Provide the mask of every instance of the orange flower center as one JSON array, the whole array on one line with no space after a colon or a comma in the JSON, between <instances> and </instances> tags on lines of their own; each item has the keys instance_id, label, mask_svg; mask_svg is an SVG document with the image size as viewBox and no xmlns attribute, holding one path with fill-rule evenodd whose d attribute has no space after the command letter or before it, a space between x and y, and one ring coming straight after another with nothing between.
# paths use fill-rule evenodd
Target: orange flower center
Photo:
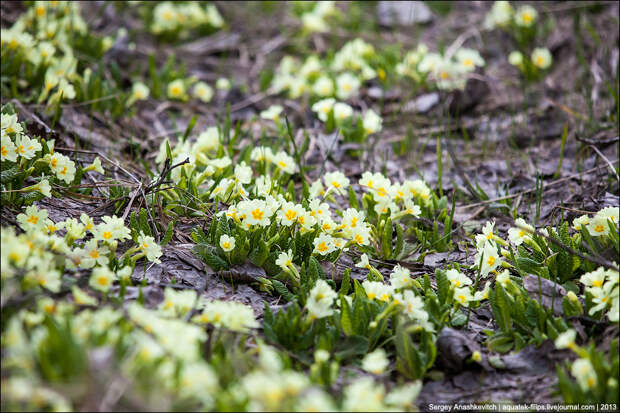
<instances>
[{"instance_id":1,"label":"orange flower center","mask_svg":"<svg viewBox=\"0 0 620 413\"><path fill-rule=\"evenodd\" d=\"M261 220L263 218L264 212L258 208L252 211L251 212L252 217L257 220Z\"/></svg>"}]
</instances>

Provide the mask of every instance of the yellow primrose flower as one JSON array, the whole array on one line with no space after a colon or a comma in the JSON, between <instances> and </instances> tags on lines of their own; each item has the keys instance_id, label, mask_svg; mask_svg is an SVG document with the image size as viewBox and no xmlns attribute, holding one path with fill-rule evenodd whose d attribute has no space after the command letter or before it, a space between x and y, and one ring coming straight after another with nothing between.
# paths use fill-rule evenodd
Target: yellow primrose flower
<instances>
[{"instance_id":1,"label":"yellow primrose flower","mask_svg":"<svg viewBox=\"0 0 620 413\"><path fill-rule=\"evenodd\" d=\"M327 192L334 191L341 195L345 194L345 190L349 187L350 183L349 179L340 171L335 171L324 174L324 181L327 187Z\"/></svg>"},{"instance_id":2,"label":"yellow primrose flower","mask_svg":"<svg viewBox=\"0 0 620 413\"><path fill-rule=\"evenodd\" d=\"M129 106L135 102L135 101L147 99L150 94L150 90L143 82L137 82L133 84L131 93L129 98L127 102L127 106Z\"/></svg>"},{"instance_id":3,"label":"yellow primrose flower","mask_svg":"<svg viewBox=\"0 0 620 413\"><path fill-rule=\"evenodd\" d=\"M477 67L481 67L485 65L485 61L481 56L479 52L473 49L464 48L460 48L455 54L456 59L465 71L469 72L473 71Z\"/></svg>"},{"instance_id":4,"label":"yellow primrose flower","mask_svg":"<svg viewBox=\"0 0 620 413\"><path fill-rule=\"evenodd\" d=\"M157 263L162 263L158 258L162 256L162 251L161 246L157 244L152 236L147 236L141 232L139 236L137 241L139 249L144 253L149 261Z\"/></svg>"},{"instance_id":5,"label":"yellow primrose flower","mask_svg":"<svg viewBox=\"0 0 620 413\"><path fill-rule=\"evenodd\" d=\"M381 131L382 127L382 118L377 113L372 110L367 110L364 114L362 118L363 126L366 135L369 135Z\"/></svg>"},{"instance_id":6,"label":"yellow primrose flower","mask_svg":"<svg viewBox=\"0 0 620 413\"><path fill-rule=\"evenodd\" d=\"M448 279L454 287L459 288L471 285L472 283L471 279L465 275L454 269L446 270L446 275Z\"/></svg>"},{"instance_id":7,"label":"yellow primrose flower","mask_svg":"<svg viewBox=\"0 0 620 413\"><path fill-rule=\"evenodd\" d=\"M314 248L313 253L317 253L321 255L326 255L330 253L336 249L333 242L333 237L324 233L322 233L317 237L313 240Z\"/></svg>"},{"instance_id":8,"label":"yellow primrose flower","mask_svg":"<svg viewBox=\"0 0 620 413\"><path fill-rule=\"evenodd\" d=\"M97 239L92 239L85 243L84 250L84 254L82 258L81 265L82 268L92 268L96 265L105 266L109 263L108 255L110 252L109 248L105 246L99 246Z\"/></svg>"},{"instance_id":9,"label":"yellow primrose flower","mask_svg":"<svg viewBox=\"0 0 620 413\"><path fill-rule=\"evenodd\" d=\"M211 101L212 97L213 97L214 93L213 89L205 82L200 81L196 84L193 89L193 95L205 103Z\"/></svg>"},{"instance_id":10,"label":"yellow primrose flower","mask_svg":"<svg viewBox=\"0 0 620 413\"><path fill-rule=\"evenodd\" d=\"M231 89L232 85L229 79L225 78L218 78L215 85L216 89L220 90L227 91Z\"/></svg>"},{"instance_id":11,"label":"yellow primrose flower","mask_svg":"<svg viewBox=\"0 0 620 413\"><path fill-rule=\"evenodd\" d=\"M25 213L21 213L16 216L17 220L21 227L28 233L37 231L46 228L46 221L48 217L48 211L44 209L40 211L34 204L26 208Z\"/></svg>"},{"instance_id":12,"label":"yellow primrose flower","mask_svg":"<svg viewBox=\"0 0 620 413\"><path fill-rule=\"evenodd\" d=\"M397 264L390 275L390 283L393 287L397 289L404 288L411 285L413 281L411 275L410 270Z\"/></svg>"},{"instance_id":13,"label":"yellow primrose flower","mask_svg":"<svg viewBox=\"0 0 620 413\"><path fill-rule=\"evenodd\" d=\"M87 166L84 170L85 172L90 171L95 171L103 175L105 173L102 167L101 161L99 157L96 157L91 165Z\"/></svg>"},{"instance_id":14,"label":"yellow primrose flower","mask_svg":"<svg viewBox=\"0 0 620 413\"><path fill-rule=\"evenodd\" d=\"M509 54L508 59L509 63L514 66L521 66L523 63L523 55L521 52L517 51L513 51Z\"/></svg>"},{"instance_id":15,"label":"yellow primrose flower","mask_svg":"<svg viewBox=\"0 0 620 413\"><path fill-rule=\"evenodd\" d=\"M98 302L96 298L89 295L81 289L75 284L72 288L72 292L75 303L82 306L96 306Z\"/></svg>"},{"instance_id":16,"label":"yellow primrose flower","mask_svg":"<svg viewBox=\"0 0 620 413\"><path fill-rule=\"evenodd\" d=\"M361 83L359 79L351 73L346 72L339 75L336 79L336 86L337 90L336 94L339 99L345 100L357 94Z\"/></svg>"},{"instance_id":17,"label":"yellow primrose flower","mask_svg":"<svg viewBox=\"0 0 620 413\"><path fill-rule=\"evenodd\" d=\"M312 105L311 110L316 113L318 118L323 122L326 122L328 118L330 112L333 108L336 102L334 98L325 98L327 99L320 100L316 102Z\"/></svg>"},{"instance_id":18,"label":"yellow primrose flower","mask_svg":"<svg viewBox=\"0 0 620 413\"><path fill-rule=\"evenodd\" d=\"M538 11L529 5L525 5L518 8L516 12L514 17L516 25L523 27L531 27L535 22L538 16Z\"/></svg>"},{"instance_id":19,"label":"yellow primrose flower","mask_svg":"<svg viewBox=\"0 0 620 413\"><path fill-rule=\"evenodd\" d=\"M531 58L532 63L537 67L544 70L549 68L552 62L552 58L551 54L549 50L545 48L535 48L532 53Z\"/></svg>"},{"instance_id":20,"label":"yellow primrose flower","mask_svg":"<svg viewBox=\"0 0 620 413\"><path fill-rule=\"evenodd\" d=\"M116 278L115 274L106 267L99 266L94 269L90 278L89 283L90 287L98 291L105 293L107 293Z\"/></svg>"},{"instance_id":21,"label":"yellow primrose flower","mask_svg":"<svg viewBox=\"0 0 620 413\"><path fill-rule=\"evenodd\" d=\"M574 349L575 347L576 331L573 329L568 329L568 330L558 335L555 341L555 347L559 349L563 349L567 348Z\"/></svg>"},{"instance_id":22,"label":"yellow primrose flower","mask_svg":"<svg viewBox=\"0 0 620 413\"><path fill-rule=\"evenodd\" d=\"M515 222L517 226L508 230L508 238L514 245L518 246L522 244L526 240L530 238L530 234L534 232L534 227L528 224L525 220L521 218L516 218Z\"/></svg>"},{"instance_id":23,"label":"yellow primrose flower","mask_svg":"<svg viewBox=\"0 0 620 413\"><path fill-rule=\"evenodd\" d=\"M368 354L362 359L362 369L370 373L377 375L384 373L389 364L389 361L385 352L382 348L379 348Z\"/></svg>"},{"instance_id":24,"label":"yellow primrose flower","mask_svg":"<svg viewBox=\"0 0 620 413\"><path fill-rule=\"evenodd\" d=\"M597 217L606 219L611 220L614 225L618 225L620 216L619 218L620 208L618 207L606 207L597 212L596 215Z\"/></svg>"},{"instance_id":25,"label":"yellow primrose flower","mask_svg":"<svg viewBox=\"0 0 620 413\"><path fill-rule=\"evenodd\" d=\"M464 287L460 288L455 288L454 291L454 297L455 301L461 305L466 306L467 306L469 302L474 300L474 298L471 294L470 288L468 287Z\"/></svg>"},{"instance_id":26,"label":"yellow primrose flower","mask_svg":"<svg viewBox=\"0 0 620 413\"><path fill-rule=\"evenodd\" d=\"M312 12L307 12L302 15L301 18L303 26L307 31L312 32L328 32L329 28L322 15Z\"/></svg>"},{"instance_id":27,"label":"yellow primrose flower","mask_svg":"<svg viewBox=\"0 0 620 413\"><path fill-rule=\"evenodd\" d=\"M168 97L172 99L177 99L181 100L185 98L186 94L185 85L184 81L181 79L176 79L168 84L167 91Z\"/></svg>"},{"instance_id":28,"label":"yellow primrose flower","mask_svg":"<svg viewBox=\"0 0 620 413\"><path fill-rule=\"evenodd\" d=\"M281 206L276 215L280 224L286 226L290 226L294 224L298 221L299 216L305 212L302 206L298 204L291 202L284 202Z\"/></svg>"},{"instance_id":29,"label":"yellow primrose flower","mask_svg":"<svg viewBox=\"0 0 620 413\"><path fill-rule=\"evenodd\" d=\"M331 96L334 92L334 84L331 78L327 76L320 76L315 82L311 90L317 95L323 97Z\"/></svg>"},{"instance_id":30,"label":"yellow primrose flower","mask_svg":"<svg viewBox=\"0 0 620 413\"><path fill-rule=\"evenodd\" d=\"M2 133L0 144L0 153L2 161L6 161L15 162L17 159L17 149L15 145L11 139L6 133L3 128Z\"/></svg>"},{"instance_id":31,"label":"yellow primrose flower","mask_svg":"<svg viewBox=\"0 0 620 413\"><path fill-rule=\"evenodd\" d=\"M342 102L338 102L333 105L333 109L334 117L335 121L339 123L344 121L352 116L353 116L353 108L349 105Z\"/></svg>"},{"instance_id":32,"label":"yellow primrose flower","mask_svg":"<svg viewBox=\"0 0 620 413\"><path fill-rule=\"evenodd\" d=\"M23 158L28 159L32 159L36 154L38 152L42 150L42 146L36 139L32 139L25 135L17 135L15 142L15 150L17 154Z\"/></svg>"},{"instance_id":33,"label":"yellow primrose flower","mask_svg":"<svg viewBox=\"0 0 620 413\"><path fill-rule=\"evenodd\" d=\"M283 110L283 107L279 105L271 105L268 109L261 112L260 115L261 118L274 121L278 121Z\"/></svg>"},{"instance_id":34,"label":"yellow primrose flower","mask_svg":"<svg viewBox=\"0 0 620 413\"><path fill-rule=\"evenodd\" d=\"M587 226L587 228L591 236L596 236L594 237L603 236L607 236L609 233L609 227L607 218L599 215L595 215L591 221Z\"/></svg>"},{"instance_id":35,"label":"yellow primrose flower","mask_svg":"<svg viewBox=\"0 0 620 413\"><path fill-rule=\"evenodd\" d=\"M488 242L484 244L483 249L478 251L475 260L476 266L480 261L480 257L482 256L481 274L486 276L489 272L493 271L501 264L502 260L497 251L496 244L493 242Z\"/></svg>"},{"instance_id":36,"label":"yellow primrose flower","mask_svg":"<svg viewBox=\"0 0 620 413\"><path fill-rule=\"evenodd\" d=\"M222 249L226 252L228 252L232 251L235 247L235 238L224 234L220 237L219 244Z\"/></svg>"},{"instance_id":37,"label":"yellow primrose flower","mask_svg":"<svg viewBox=\"0 0 620 413\"><path fill-rule=\"evenodd\" d=\"M573 364L571 370L572 375L576 378L578 383L582 390L586 392L596 386L597 382L597 376L591 362L587 359L582 358L576 360Z\"/></svg>"},{"instance_id":38,"label":"yellow primrose flower","mask_svg":"<svg viewBox=\"0 0 620 413\"><path fill-rule=\"evenodd\" d=\"M291 249L289 249L288 252L281 252L278 256L276 263L282 270L287 271L293 264L292 259L293 261L293 257Z\"/></svg>"},{"instance_id":39,"label":"yellow primrose flower","mask_svg":"<svg viewBox=\"0 0 620 413\"><path fill-rule=\"evenodd\" d=\"M297 170L295 160L290 156L284 152L280 151L273 157L272 161L278 168L284 172L289 174L293 174Z\"/></svg>"},{"instance_id":40,"label":"yellow primrose flower","mask_svg":"<svg viewBox=\"0 0 620 413\"><path fill-rule=\"evenodd\" d=\"M588 215L583 215L579 217L574 219L573 222L572 226L575 230L579 231L590 223L590 219Z\"/></svg>"},{"instance_id":41,"label":"yellow primrose flower","mask_svg":"<svg viewBox=\"0 0 620 413\"><path fill-rule=\"evenodd\" d=\"M306 306L311 317L314 318L323 318L332 315L334 311L332 308L333 301L337 298L337 294L325 280L319 279L310 291Z\"/></svg>"}]
</instances>

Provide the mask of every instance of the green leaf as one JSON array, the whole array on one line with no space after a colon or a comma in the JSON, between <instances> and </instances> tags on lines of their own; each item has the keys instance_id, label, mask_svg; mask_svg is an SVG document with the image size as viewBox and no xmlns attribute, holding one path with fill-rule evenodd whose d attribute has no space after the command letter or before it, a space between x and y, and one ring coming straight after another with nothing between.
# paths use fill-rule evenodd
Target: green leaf
<instances>
[{"instance_id":1,"label":"green leaf","mask_svg":"<svg viewBox=\"0 0 620 413\"><path fill-rule=\"evenodd\" d=\"M342 329L346 336L353 336L354 332L352 321L351 309L344 295L340 295L341 307L341 313L340 322Z\"/></svg>"},{"instance_id":2,"label":"green leaf","mask_svg":"<svg viewBox=\"0 0 620 413\"><path fill-rule=\"evenodd\" d=\"M350 289L351 285L350 280L351 268L347 268L344 272L342 282L341 281L341 286L339 292L340 295L347 295Z\"/></svg>"},{"instance_id":3,"label":"green leaf","mask_svg":"<svg viewBox=\"0 0 620 413\"><path fill-rule=\"evenodd\" d=\"M272 278L271 282L277 292L289 302L296 301L296 296L290 292L286 286L281 282L277 280L273 279Z\"/></svg>"},{"instance_id":4,"label":"green leaf","mask_svg":"<svg viewBox=\"0 0 620 413\"><path fill-rule=\"evenodd\" d=\"M451 325L455 327L459 327L464 326L467 320L467 316L461 311L457 311L454 315L451 320Z\"/></svg>"},{"instance_id":5,"label":"green leaf","mask_svg":"<svg viewBox=\"0 0 620 413\"><path fill-rule=\"evenodd\" d=\"M185 142L187 138L193 129L196 123L197 119L197 115L194 115L191 119L187 126L187 127L183 135L182 136L182 142Z\"/></svg>"},{"instance_id":6,"label":"green leaf","mask_svg":"<svg viewBox=\"0 0 620 413\"><path fill-rule=\"evenodd\" d=\"M309 285L310 286L314 285L317 280L319 279L320 275L320 270L319 272L320 265L318 261L314 257L310 257L308 263L309 263L308 267L308 271Z\"/></svg>"},{"instance_id":7,"label":"green leaf","mask_svg":"<svg viewBox=\"0 0 620 413\"><path fill-rule=\"evenodd\" d=\"M348 188L349 194L349 202L351 207L359 210L360 209L358 200L354 190L352 186L349 186L349 190Z\"/></svg>"},{"instance_id":8,"label":"green leaf","mask_svg":"<svg viewBox=\"0 0 620 413\"><path fill-rule=\"evenodd\" d=\"M0 173L0 183L5 184L9 183L15 179L20 178L21 175L25 175L24 174L23 170L22 172L19 167L13 167L13 168L2 170Z\"/></svg>"},{"instance_id":9,"label":"green leaf","mask_svg":"<svg viewBox=\"0 0 620 413\"><path fill-rule=\"evenodd\" d=\"M215 271L219 271L224 269L228 269L228 263L223 259L214 253L209 245L199 244L193 247L192 252L196 255L212 269Z\"/></svg>"},{"instance_id":10,"label":"green leaf","mask_svg":"<svg viewBox=\"0 0 620 413\"><path fill-rule=\"evenodd\" d=\"M148 222L147 211L146 209L142 208L141 209L138 218L138 222L141 233L142 232L147 236L153 236L152 231L150 226Z\"/></svg>"},{"instance_id":11,"label":"green leaf","mask_svg":"<svg viewBox=\"0 0 620 413\"><path fill-rule=\"evenodd\" d=\"M393 234L392 222L390 218L387 218L383 228L382 245L383 257L386 259L390 259L392 252L392 232Z\"/></svg>"},{"instance_id":12,"label":"green leaf","mask_svg":"<svg viewBox=\"0 0 620 413\"><path fill-rule=\"evenodd\" d=\"M441 304L445 304L447 300L450 288L450 282L447 278L445 271L436 268L435 274L437 286L437 290L439 298Z\"/></svg>"},{"instance_id":13,"label":"green leaf","mask_svg":"<svg viewBox=\"0 0 620 413\"><path fill-rule=\"evenodd\" d=\"M140 230L138 222L136 218L136 211L135 211L131 213L130 218L130 222L129 226L132 233L132 237L133 241L137 243L137 241Z\"/></svg>"},{"instance_id":14,"label":"green leaf","mask_svg":"<svg viewBox=\"0 0 620 413\"><path fill-rule=\"evenodd\" d=\"M402 324L399 324L396 328L395 345L397 353L397 368L408 378L414 380L420 378L421 374L423 370L421 361L416 349L412 342L411 337L406 332Z\"/></svg>"},{"instance_id":15,"label":"green leaf","mask_svg":"<svg viewBox=\"0 0 620 413\"><path fill-rule=\"evenodd\" d=\"M529 258L521 257L517 257L516 264L519 269L526 274L538 274L542 264L535 261Z\"/></svg>"},{"instance_id":16,"label":"green leaf","mask_svg":"<svg viewBox=\"0 0 620 413\"><path fill-rule=\"evenodd\" d=\"M357 296L357 293L353 303L353 319L354 329L357 334L366 334L368 330L368 325L370 321L370 317L368 313L364 304L365 297Z\"/></svg>"},{"instance_id":17,"label":"green leaf","mask_svg":"<svg viewBox=\"0 0 620 413\"><path fill-rule=\"evenodd\" d=\"M501 284L497 283L495 289L495 296L497 304L497 308L499 309L499 314L495 314L497 323L500 328L503 332L508 333L512 330L512 325L510 315L509 300L505 291Z\"/></svg>"},{"instance_id":18,"label":"green leaf","mask_svg":"<svg viewBox=\"0 0 620 413\"><path fill-rule=\"evenodd\" d=\"M170 241L172 237L173 233L173 230L176 223L176 217L174 220L169 223L163 238L162 239L160 244L163 246L167 245Z\"/></svg>"},{"instance_id":19,"label":"green leaf","mask_svg":"<svg viewBox=\"0 0 620 413\"><path fill-rule=\"evenodd\" d=\"M514 344L514 340L510 335L502 333L497 333L487 341L487 345L491 351L497 352L502 354L508 352L513 348Z\"/></svg>"},{"instance_id":20,"label":"green leaf","mask_svg":"<svg viewBox=\"0 0 620 413\"><path fill-rule=\"evenodd\" d=\"M334 353L334 357L339 360L344 360L356 356L364 354L368 351L368 339L365 337L357 335L352 335L341 341L337 344L336 349L340 349Z\"/></svg>"},{"instance_id":21,"label":"green leaf","mask_svg":"<svg viewBox=\"0 0 620 413\"><path fill-rule=\"evenodd\" d=\"M265 261L268 257L269 253L269 248L264 240L260 239L255 248L251 252L248 258L251 262L257 266L262 266Z\"/></svg>"},{"instance_id":22,"label":"green leaf","mask_svg":"<svg viewBox=\"0 0 620 413\"><path fill-rule=\"evenodd\" d=\"M195 244L208 244L210 241L206 234L204 232L200 227L196 227L191 233L191 237Z\"/></svg>"}]
</instances>

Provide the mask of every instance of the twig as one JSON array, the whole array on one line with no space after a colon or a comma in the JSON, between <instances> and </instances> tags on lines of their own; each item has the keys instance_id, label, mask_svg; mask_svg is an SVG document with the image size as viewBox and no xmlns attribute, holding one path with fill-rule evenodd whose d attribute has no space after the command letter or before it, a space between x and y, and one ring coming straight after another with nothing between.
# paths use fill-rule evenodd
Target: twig
<instances>
[{"instance_id":1,"label":"twig","mask_svg":"<svg viewBox=\"0 0 620 413\"><path fill-rule=\"evenodd\" d=\"M620 177L610 161L605 156L600 150L593 145L589 145L607 164L615 175L617 180L620 181Z\"/></svg>"},{"instance_id":2,"label":"twig","mask_svg":"<svg viewBox=\"0 0 620 413\"><path fill-rule=\"evenodd\" d=\"M272 96L275 93L271 92L266 93L258 93L249 97L249 98L234 105L229 108L231 113L245 108L261 101L268 97Z\"/></svg>"},{"instance_id":3,"label":"twig","mask_svg":"<svg viewBox=\"0 0 620 413\"><path fill-rule=\"evenodd\" d=\"M11 99L10 103L11 102L14 103L23 112L28 116L30 117L37 123L44 127L46 133L52 133L55 131L46 124L35 114L27 109L26 108L23 104L16 99Z\"/></svg>"}]
</instances>

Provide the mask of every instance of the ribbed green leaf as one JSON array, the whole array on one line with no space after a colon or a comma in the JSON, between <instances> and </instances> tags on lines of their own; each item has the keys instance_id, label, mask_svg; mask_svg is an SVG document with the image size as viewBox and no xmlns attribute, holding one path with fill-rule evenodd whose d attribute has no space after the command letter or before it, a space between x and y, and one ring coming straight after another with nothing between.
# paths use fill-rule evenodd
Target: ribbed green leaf
<instances>
[{"instance_id":1,"label":"ribbed green leaf","mask_svg":"<svg viewBox=\"0 0 620 413\"><path fill-rule=\"evenodd\" d=\"M448 297L450 287L450 283L447 278L446 274L443 270L437 269L435 272L436 281L437 285L437 290L440 301L441 304L445 304Z\"/></svg>"},{"instance_id":2,"label":"ribbed green leaf","mask_svg":"<svg viewBox=\"0 0 620 413\"><path fill-rule=\"evenodd\" d=\"M192 252L205 262L207 265L215 271L219 271L228 268L228 263L223 259L214 253L211 249L211 247L205 244L199 244L193 247Z\"/></svg>"},{"instance_id":3,"label":"ribbed green leaf","mask_svg":"<svg viewBox=\"0 0 620 413\"><path fill-rule=\"evenodd\" d=\"M5 184L6 184L20 177L23 173L18 167L14 167L12 168L0 171L0 183Z\"/></svg>"},{"instance_id":4,"label":"ribbed green leaf","mask_svg":"<svg viewBox=\"0 0 620 413\"><path fill-rule=\"evenodd\" d=\"M296 296L290 292L286 286L281 282L277 280L273 279L271 282L277 292L289 302L294 301L296 301Z\"/></svg>"},{"instance_id":5,"label":"ribbed green leaf","mask_svg":"<svg viewBox=\"0 0 620 413\"><path fill-rule=\"evenodd\" d=\"M176 224L176 217L174 220L169 223L163 238L162 239L160 244L163 246L167 245L170 241L172 237L175 224Z\"/></svg>"},{"instance_id":6,"label":"ribbed green leaf","mask_svg":"<svg viewBox=\"0 0 620 413\"><path fill-rule=\"evenodd\" d=\"M352 319L352 314L351 309L344 295L340 295L341 307L341 312L340 323L343 331L345 335L350 336L354 334Z\"/></svg>"}]
</instances>

